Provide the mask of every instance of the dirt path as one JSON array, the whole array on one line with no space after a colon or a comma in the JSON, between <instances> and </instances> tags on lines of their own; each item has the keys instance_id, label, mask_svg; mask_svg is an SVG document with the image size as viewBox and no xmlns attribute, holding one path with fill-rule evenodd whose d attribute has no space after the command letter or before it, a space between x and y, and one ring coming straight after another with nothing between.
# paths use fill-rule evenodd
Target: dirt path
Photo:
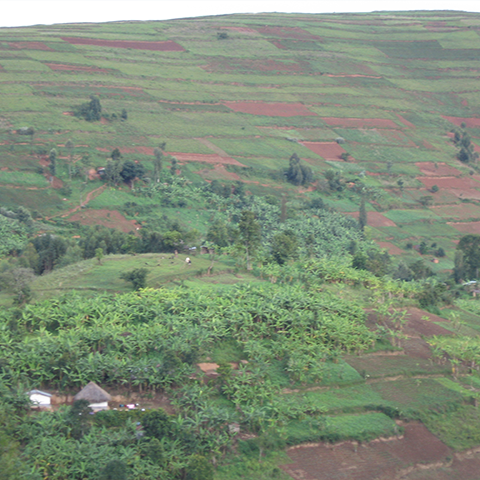
<instances>
[{"instance_id":1,"label":"dirt path","mask_svg":"<svg viewBox=\"0 0 480 480\"><path fill-rule=\"evenodd\" d=\"M208 140L204 138L196 138L197 142L198 141L216 153L221 157L224 158L228 158L229 156L226 152L219 147L215 145L211 142Z\"/></svg>"},{"instance_id":2,"label":"dirt path","mask_svg":"<svg viewBox=\"0 0 480 480\"><path fill-rule=\"evenodd\" d=\"M74 207L66 212L51 216L46 218L46 221L59 216L62 218L64 218L71 215L79 210L90 201L99 196L105 189L107 185L105 184L88 193L84 201L79 205L75 207Z\"/></svg>"}]
</instances>

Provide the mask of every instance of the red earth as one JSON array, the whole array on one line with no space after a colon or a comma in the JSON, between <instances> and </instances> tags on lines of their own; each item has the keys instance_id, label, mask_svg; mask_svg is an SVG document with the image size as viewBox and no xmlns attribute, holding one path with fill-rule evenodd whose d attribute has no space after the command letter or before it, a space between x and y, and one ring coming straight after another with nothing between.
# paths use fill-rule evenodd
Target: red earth
<instances>
[{"instance_id":1,"label":"red earth","mask_svg":"<svg viewBox=\"0 0 480 480\"><path fill-rule=\"evenodd\" d=\"M389 128L394 129L399 128L397 124L392 120L388 119L371 118L369 119L357 118L348 118L326 117L322 117L322 120L326 122L328 125L349 128Z\"/></svg>"},{"instance_id":2,"label":"red earth","mask_svg":"<svg viewBox=\"0 0 480 480\"><path fill-rule=\"evenodd\" d=\"M96 73L107 73L110 71L107 69L103 69L98 67L86 66L80 66L72 65L60 64L44 63L53 70L66 71L76 71Z\"/></svg>"},{"instance_id":3,"label":"red earth","mask_svg":"<svg viewBox=\"0 0 480 480\"><path fill-rule=\"evenodd\" d=\"M313 152L327 160L337 160L341 158L341 154L346 152L340 145L335 142L301 142L302 146L303 145Z\"/></svg>"},{"instance_id":4,"label":"red earth","mask_svg":"<svg viewBox=\"0 0 480 480\"><path fill-rule=\"evenodd\" d=\"M379 212L373 211L369 211L367 214L367 222L369 226L376 227L394 227L398 226L392 221ZM346 212L344 213L354 217L358 219L359 215L359 212Z\"/></svg>"},{"instance_id":5,"label":"red earth","mask_svg":"<svg viewBox=\"0 0 480 480\"><path fill-rule=\"evenodd\" d=\"M416 162L415 164L419 169L423 175L430 176L441 176L439 177L448 176L452 176L461 175L461 172L457 169L444 163L438 163L436 164L432 162Z\"/></svg>"},{"instance_id":6,"label":"red earth","mask_svg":"<svg viewBox=\"0 0 480 480\"><path fill-rule=\"evenodd\" d=\"M415 128L415 125L407 120L402 116L400 114L396 113L397 118L406 126L410 128Z\"/></svg>"},{"instance_id":7,"label":"red earth","mask_svg":"<svg viewBox=\"0 0 480 480\"><path fill-rule=\"evenodd\" d=\"M79 37L61 37L63 41L76 45L90 45L117 48L124 48L141 50L162 51L185 51L184 47L173 41L158 41L154 42L150 41L138 41L116 40L95 39Z\"/></svg>"},{"instance_id":8,"label":"red earth","mask_svg":"<svg viewBox=\"0 0 480 480\"><path fill-rule=\"evenodd\" d=\"M115 210L99 209L100 210L89 209L78 211L67 220L72 222L76 221L83 225L101 225L119 230L125 233L133 232L137 232L138 224L133 220L128 220L119 212Z\"/></svg>"},{"instance_id":9,"label":"red earth","mask_svg":"<svg viewBox=\"0 0 480 480\"><path fill-rule=\"evenodd\" d=\"M255 29L260 33L264 35L280 37L282 38L299 39L299 40L303 39L322 40L322 38L318 36L311 34L305 30L299 27L268 27L266 26Z\"/></svg>"},{"instance_id":10,"label":"red earth","mask_svg":"<svg viewBox=\"0 0 480 480\"><path fill-rule=\"evenodd\" d=\"M321 443L296 446L287 450L288 456L292 459L292 463L280 466L284 471L296 480L359 480L392 479L396 478L400 471L413 466L446 462L453 452L442 442L427 430L424 424L413 422L405 425L405 432L403 437L386 440L376 440L359 446L355 443L347 441L336 445Z\"/></svg>"},{"instance_id":11,"label":"red earth","mask_svg":"<svg viewBox=\"0 0 480 480\"><path fill-rule=\"evenodd\" d=\"M415 307L411 307L407 309L409 316L404 331L407 335L414 336L452 335L452 332L432 322L449 324L448 320Z\"/></svg>"},{"instance_id":12,"label":"red earth","mask_svg":"<svg viewBox=\"0 0 480 480\"><path fill-rule=\"evenodd\" d=\"M451 190L452 189L467 190L469 189L480 188L480 183L476 181L470 177L462 177L462 178L447 176L440 176L438 177L417 177L417 179L423 183L426 188L430 189L433 185L437 185L441 189L443 188Z\"/></svg>"},{"instance_id":13,"label":"red earth","mask_svg":"<svg viewBox=\"0 0 480 480\"><path fill-rule=\"evenodd\" d=\"M256 115L287 117L296 116L316 116L317 114L308 110L302 103L277 103L255 102L224 102L223 104L234 111L244 113Z\"/></svg>"},{"instance_id":14,"label":"red earth","mask_svg":"<svg viewBox=\"0 0 480 480\"><path fill-rule=\"evenodd\" d=\"M480 118L465 118L446 116L442 116L442 117L455 125L460 127L462 123L465 123L467 128L480 128Z\"/></svg>"},{"instance_id":15,"label":"red earth","mask_svg":"<svg viewBox=\"0 0 480 480\"><path fill-rule=\"evenodd\" d=\"M445 205L435 206L429 207L434 213L443 217L450 217L454 219L463 220L474 218L480 218L480 207L472 204L465 203L460 205Z\"/></svg>"},{"instance_id":16,"label":"red earth","mask_svg":"<svg viewBox=\"0 0 480 480\"><path fill-rule=\"evenodd\" d=\"M388 250L389 255L400 255L404 253L404 251L390 242L388 242L376 241L377 245Z\"/></svg>"},{"instance_id":17,"label":"red earth","mask_svg":"<svg viewBox=\"0 0 480 480\"><path fill-rule=\"evenodd\" d=\"M194 172L199 175L207 181L209 182L213 180L241 180L241 177L237 173L227 171L224 165L216 164L213 169L209 168L205 168L205 169Z\"/></svg>"},{"instance_id":18,"label":"red earth","mask_svg":"<svg viewBox=\"0 0 480 480\"><path fill-rule=\"evenodd\" d=\"M54 51L54 50L43 43L41 42L10 42L9 45L10 47L18 49L40 50L49 51Z\"/></svg>"},{"instance_id":19,"label":"red earth","mask_svg":"<svg viewBox=\"0 0 480 480\"><path fill-rule=\"evenodd\" d=\"M475 234L480 234L480 222L479 221L475 222L469 222L463 223L459 222L452 223L454 222L448 222L450 223L447 223L460 232L464 233Z\"/></svg>"},{"instance_id":20,"label":"red earth","mask_svg":"<svg viewBox=\"0 0 480 480\"><path fill-rule=\"evenodd\" d=\"M168 154L174 156L180 163L189 162L195 162L215 164L231 165L235 165L244 167L245 166L238 161L230 157L223 157L219 155L215 154L198 154L194 153L172 152L168 152Z\"/></svg>"}]
</instances>

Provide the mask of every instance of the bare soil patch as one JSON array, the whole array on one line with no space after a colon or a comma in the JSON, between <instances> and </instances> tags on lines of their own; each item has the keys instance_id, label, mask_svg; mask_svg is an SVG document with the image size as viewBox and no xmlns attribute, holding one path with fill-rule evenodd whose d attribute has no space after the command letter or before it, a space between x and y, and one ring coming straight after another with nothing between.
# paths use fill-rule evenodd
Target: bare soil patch
<instances>
[{"instance_id":1,"label":"bare soil patch","mask_svg":"<svg viewBox=\"0 0 480 480\"><path fill-rule=\"evenodd\" d=\"M447 461L447 457L452 456L452 451L442 442L427 430L423 424L417 423L410 423L405 426L405 432L402 438L384 441L375 440L366 444L358 446L356 442L346 442L336 445L321 443L289 448L287 453L294 463L282 465L282 469L296 480L368 480L393 479L402 470L415 465L434 464Z\"/></svg>"},{"instance_id":2,"label":"bare soil patch","mask_svg":"<svg viewBox=\"0 0 480 480\"><path fill-rule=\"evenodd\" d=\"M423 175L430 176L440 177L447 176L454 176L461 175L461 172L457 169L445 163L438 163L436 164L432 162L416 162L415 164L419 169Z\"/></svg>"},{"instance_id":3,"label":"bare soil patch","mask_svg":"<svg viewBox=\"0 0 480 480\"><path fill-rule=\"evenodd\" d=\"M442 114L442 117L457 126L460 127L462 123L465 123L467 128L480 128L480 118L466 118L447 116L443 116Z\"/></svg>"},{"instance_id":4,"label":"bare soil patch","mask_svg":"<svg viewBox=\"0 0 480 480\"><path fill-rule=\"evenodd\" d=\"M451 217L455 219L461 220L465 220L471 218L480 218L480 209L478 206L471 204L462 204L460 205L445 205L435 206L429 207L433 212L444 217Z\"/></svg>"},{"instance_id":5,"label":"bare soil patch","mask_svg":"<svg viewBox=\"0 0 480 480\"><path fill-rule=\"evenodd\" d=\"M231 172L227 171L224 165L217 164L213 169L207 168L194 172L199 175L203 178L208 181L217 180L225 180L234 181L241 180L241 178L238 174Z\"/></svg>"},{"instance_id":6,"label":"bare soil patch","mask_svg":"<svg viewBox=\"0 0 480 480\"><path fill-rule=\"evenodd\" d=\"M189 162L195 162L215 164L234 165L246 167L238 161L230 157L224 157L217 154L197 154L193 153L173 152L167 152L176 158L180 163Z\"/></svg>"},{"instance_id":7,"label":"bare soil patch","mask_svg":"<svg viewBox=\"0 0 480 480\"><path fill-rule=\"evenodd\" d=\"M399 129L398 125L392 120L388 119L372 118L367 119L361 118L348 118L326 117L322 117L322 120L329 125L332 126L351 128L380 128Z\"/></svg>"},{"instance_id":8,"label":"bare soil patch","mask_svg":"<svg viewBox=\"0 0 480 480\"><path fill-rule=\"evenodd\" d=\"M234 111L248 114L270 116L288 117L297 116L316 116L317 114L311 111L301 103L277 103L255 102L224 102L223 104Z\"/></svg>"},{"instance_id":9,"label":"bare soil patch","mask_svg":"<svg viewBox=\"0 0 480 480\"><path fill-rule=\"evenodd\" d=\"M68 218L68 221L77 222L83 225L101 225L119 230L125 233L136 232L138 225L135 220L128 220L119 212L115 210L100 209L98 210L88 209L76 212L75 214Z\"/></svg>"},{"instance_id":10,"label":"bare soil patch","mask_svg":"<svg viewBox=\"0 0 480 480\"><path fill-rule=\"evenodd\" d=\"M107 47L118 48L123 48L143 50L162 51L184 51L185 49L177 43L173 41L157 41L153 42L149 41L138 41L116 40L110 40L75 37L61 37L63 41L76 45L90 45Z\"/></svg>"},{"instance_id":11,"label":"bare soil patch","mask_svg":"<svg viewBox=\"0 0 480 480\"><path fill-rule=\"evenodd\" d=\"M107 73L110 71L107 69L103 69L98 67L86 66L71 65L65 64L45 63L50 69L57 71L77 71L95 73Z\"/></svg>"},{"instance_id":12,"label":"bare soil patch","mask_svg":"<svg viewBox=\"0 0 480 480\"><path fill-rule=\"evenodd\" d=\"M389 242L377 241L376 243L382 248L388 249L387 250L390 255L400 255L404 253L404 251L398 247L393 244Z\"/></svg>"},{"instance_id":13,"label":"bare soil patch","mask_svg":"<svg viewBox=\"0 0 480 480\"><path fill-rule=\"evenodd\" d=\"M407 335L412 336L417 336L452 335L452 332L432 322L449 324L448 320L415 307L411 307L407 309L409 316L404 330Z\"/></svg>"},{"instance_id":14,"label":"bare soil patch","mask_svg":"<svg viewBox=\"0 0 480 480\"><path fill-rule=\"evenodd\" d=\"M454 189L465 190L472 189L480 187L480 183L476 181L471 177L462 177L462 178L450 176L439 176L434 178L430 177L417 177L417 179L423 183L426 188L430 189L433 185L437 185L439 188L443 188L451 190Z\"/></svg>"},{"instance_id":15,"label":"bare soil patch","mask_svg":"<svg viewBox=\"0 0 480 480\"><path fill-rule=\"evenodd\" d=\"M327 160L337 160L341 159L341 155L346 152L340 145L335 142L301 142L302 146L303 145L313 152Z\"/></svg>"},{"instance_id":16,"label":"bare soil patch","mask_svg":"<svg viewBox=\"0 0 480 480\"><path fill-rule=\"evenodd\" d=\"M43 43L41 42L30 42L26 41L28 42L10 42L9 45L12 48L21 50L25 49L34 50L55 51L54 50Z\"/></svg>"},{"instance_id":17,"label":"bare soil patch","mask_svg":"<svg viewBox=\"0 0 480 480\"><path fill-rule=\"evenodd\" d=\"M369 211L367 214L367 222L369 226L376 227L394 227L398 226L392 221L379 212ZM359 212L344 212L347 214L352 216L357 219L359 218Z\"/></svg>"},{"instance_id":18,"label":"bare soil patch","mask_svg":"<svg viewBox=\"0 0 480 480\"><path fill-rule=\"evenodd\" d=\"M416 126L412 123L404 118L404 117L397 113L396 114L397 118L406 126L410 128L416 128Z\"/></svg>"},{"instance_id":19,"label":"bare soil patch","mask_svg":"<svg viewBox=\"0 0 480 480\"><path fill-rule=\"evenodd\" d=\"M460 232L464 233L475 234L480 234L480 222L478 221L476 222L468 222L464 223L460 222L448 222L450 223L447 223Z\"/></svg>"}]
</instances>

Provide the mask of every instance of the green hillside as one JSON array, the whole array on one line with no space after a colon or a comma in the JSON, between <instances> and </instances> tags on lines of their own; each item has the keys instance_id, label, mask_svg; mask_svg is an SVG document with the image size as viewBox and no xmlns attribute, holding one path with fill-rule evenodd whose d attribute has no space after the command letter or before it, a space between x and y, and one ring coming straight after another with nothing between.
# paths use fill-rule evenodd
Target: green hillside
<instances>
[{"instance_id":1,"label":"green hillside","mask_svg":"<svg viewBox=\"0 0 480 480\"><path fill-rule=\"evenodd\" d=\"M478 15L455 12L316 15L241 15L171 21L43 26L0 30L1 105L0 140L2 167L0 174L0 203L9 206L21 204L47 217L66 213L85 199L86 192L101 185L92 175L87 187L81 186L82 170L104 166L113 148L118 148L126 160L140 161L151 173L154 148L166 141L166 151L178 160L180 173L196 184L217 179L222 183L242 180L253 193L292 194L299 191L282 179L292 152L307 162L315 174L314 190L304 195L324 198L336 209L350 213L359 209L359 190L367 191L371 211L388 212L371 216L371 235L392 252L414 260L419 254L407 250L407 243L419 244L423 236L443 247L448 255L435 267L439 270L452 268L454 240L464 232L478 233L480 214L473 207L479 200L480 179L474 154L466 163L456 159L460 148L453 145L451 129L465 130L471 138L471 148L480 151L477 82L480 45ZM71 114L93 94L101 99L102 120L88 122ZM55 181L49 182L47 153L54 147L58 153ZM105 190L89 208L116 207ZM335 172L341 182L332 189L323 176L328 169ZM34 127L34 135L17 135L21 127ZM68 166L79 174L69 181ZM468 201L467 210L455 210ZM128 120L120 119L125 108ZM394 224L402 229L393 233ZM346 143L335 142L340 136Z\"/></svg>"},{"instance_id":2,"label":"green hillside","mask_svg":"<svg viewBox=\"0 0 480 480\"><path fill-rule=\"evenodd\" d=\"M479 480L480 314L477 285L480 247L480 230L480 14L441 11L327 15L287 14L237 15L167 21L61 25L0 29L0 478L7 480L290 480L382 480L386 478ZM72 397L91 381L111 393L110 410L95 414ZM52 393L53 411L33 412L25 393L33 388Z\"/></svg>"}]
</instances>

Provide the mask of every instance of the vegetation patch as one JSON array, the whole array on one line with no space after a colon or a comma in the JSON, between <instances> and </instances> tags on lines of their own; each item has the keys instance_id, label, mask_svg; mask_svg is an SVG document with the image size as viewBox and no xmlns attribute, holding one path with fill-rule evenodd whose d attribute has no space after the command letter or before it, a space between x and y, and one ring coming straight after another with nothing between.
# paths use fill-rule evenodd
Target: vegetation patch
<instances>
[{"instance_id":1,"label":"vegetation patch","mask_svg":"<svg viewBox=\"0 0 480 480\"><path fill-rule=\"evenodd\" d=\"M74 45L90 45L104 47L144 50L159 51L184 51L185 49L177 43L173 41L155 41L157 42L143 41L113 40L96 39L81 37L61 37L63 41L67 42Z\"/></svg>"}]
</instances>

